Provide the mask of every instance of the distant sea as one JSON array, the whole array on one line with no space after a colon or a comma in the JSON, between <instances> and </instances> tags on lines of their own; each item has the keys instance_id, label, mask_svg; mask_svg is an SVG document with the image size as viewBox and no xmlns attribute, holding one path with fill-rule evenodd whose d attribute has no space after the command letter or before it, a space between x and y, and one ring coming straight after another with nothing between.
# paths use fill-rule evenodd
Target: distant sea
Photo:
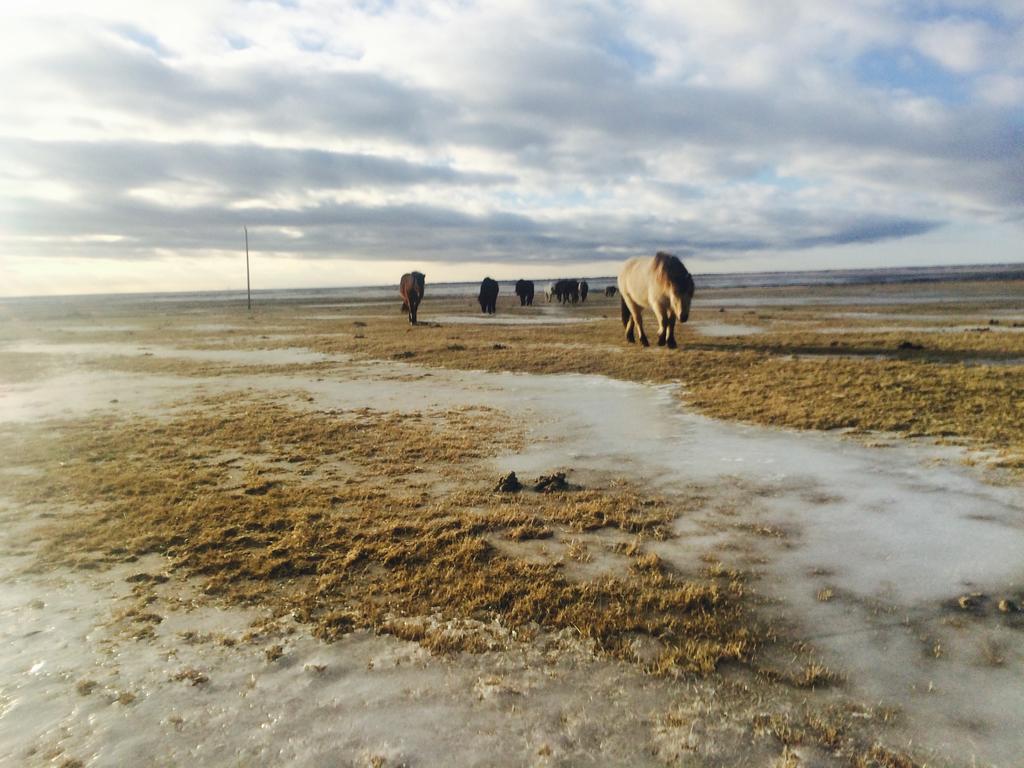
<instances>
[{"instance_id":1,"label":"distant sea","mask_svg":"<svg viewBox=\"0 0 1024 768\"><path fill-rule=\"evenodd\" d=\"M1016 264L801 271L694 274L697 289L718 289L799 286L844 286L907 283L935 283L954 280L987 281L1024 279L1024 263ZM397 288L397 279L394 284L371 286L252 290L253 302L298 302L344 300L373 300L394 298ZM245 289L231 291L174 292L97 295L83 296L77 298L131 302L142 301L165 302L219 302L245 300ZM479 288L479 281L434 283L427 280L426 296L475 296ZM615 276L577 277L587 281L591 291L600 291L616 282ZM499 281L501 295L513 295L515 281ZM538 296L552 279L534 279ZM22 298L0 298L4 302L62 297L28 297Z\"/></svg>"}]
</instances>

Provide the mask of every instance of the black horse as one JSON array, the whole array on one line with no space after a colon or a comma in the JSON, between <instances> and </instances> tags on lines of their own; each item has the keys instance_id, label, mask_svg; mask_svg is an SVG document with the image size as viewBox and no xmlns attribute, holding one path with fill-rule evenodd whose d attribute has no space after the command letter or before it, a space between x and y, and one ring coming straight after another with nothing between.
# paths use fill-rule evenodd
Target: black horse
<instances>
[{"instance_id":1,"label":"black horse","mask_svg":"<svg viewBox=\"0 0 1024 768\"><path fill-rule=\"evenodd\" d=\"M560 303L569 303L576 304L579 300L579 284L577 280L561 279L556 282L555 289L555 293Z\"/></svg>"},{"instance_id":2,"label":"black horse","mask_svg":"<svg viewBox=\"0 0 1024 768\"><path fill-rule=\"evenodd\" d=\"M485 277L482 281L478 298L482 312L489 314L494 314L496 307L496 301L499 291L499 287L498 282L489 277Z\"/></svg>"},{"instance_id":3,"label":"black horse","mask_svg":"<svg viewBox=\"0 0 1024 768\"><path fill-rule=\"evenodd\" d=\"M522 306L532 306L534 298L535 289L533 281L521 279L517 281L515 288L515 293L519 298Z\"/></svg>"}]
</instances>

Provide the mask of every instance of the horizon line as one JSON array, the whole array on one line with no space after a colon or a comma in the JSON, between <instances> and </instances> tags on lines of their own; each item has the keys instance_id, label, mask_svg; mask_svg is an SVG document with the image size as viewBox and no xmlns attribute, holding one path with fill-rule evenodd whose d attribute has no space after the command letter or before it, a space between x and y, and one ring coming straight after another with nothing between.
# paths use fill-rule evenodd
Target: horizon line
<instances>
[{"instance_id":1,"label":"horizon line","mask_svg":"<svg viewBox=\"0 0 1024 768\"><path fill-rule=\"evenodd\" d=\"M901 270L914 271L946 270L983 272L998 269L1024 269L1024 260L1017 262L999 262L979 264L943 264L879 267L850 267L826 269L751 270L716 272L693 272L694 277L746 276L767 275L811 275L896 272ZM0 300L59 299L63 298L115 296L119 297L182 296L227 293L245 294L247 289L239 287L190 290L158 291L129 291L10 295L0 294ZM251 289L253 294L281 291L320 291L366 289L380 289L397 286L397 282L389 283L318 286L294 286ZM478 280L462 280L439 281L433 285L473 285ZM599 280L616 279L616 275L600 275L596 276L580 276L578 280ZM531 278L541 282L567 278L546 278ZM756 286L734 286L738 288L749 287L782 287L769 285ZM498 282L515 282L515 279L499 279ZM935 282L944 280L937 277ZM725 289L730 286L718 286Z\"/></svg>"}]
</instances>

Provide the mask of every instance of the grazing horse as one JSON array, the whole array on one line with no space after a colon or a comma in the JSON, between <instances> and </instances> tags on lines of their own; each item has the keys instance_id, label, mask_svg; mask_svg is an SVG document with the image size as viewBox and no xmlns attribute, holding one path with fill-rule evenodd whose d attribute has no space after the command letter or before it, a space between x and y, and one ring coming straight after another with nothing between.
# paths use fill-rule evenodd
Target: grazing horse
<instances>
[{"instance_id":1,"label":"grazing horse","mask_svg":"<svg viewBox=\"0 0 1024 768\"><path fill-rule=\"evenodd\" d=\"M563 279L557 281L555 285L555 293L560 303L565 303L570 302L576 304L579 299L579 286L578 282L574 280Z\"/></svg>"},{"instance_id":2,"label":"grazing horse","mask_svg":"<svg viewBox=\"0 0 1024 768\"><path fill-rule=\"evenodd\" d=\"M617 287L613 285L605 287L604 295L607 297L614 297L617 292Z\"/></svg>"},{"instance_id":3,"label":"grazing horse","mask_svg":"<svg viewBox=\"0 0 1024 768\"><path fill-rule=\"evenodd\" d=\"M545 290L545 294L547 302L550 303L553 296L557 296L557 281L553 281L548 284Z\"/></svg>"},{"instance_id":4,"label":"grazing horse","mask_svg":"<svg viewBox=\"0 0 1024 768\"><path fill-rule=\"evenodd\" d=\"M478 298L482 312L489 314L494 314L496 307L496 301L499 291L499 286L497 282L489 277L485 277L482 281Z\"/></svg>"},{"instance_id":5,"label":"grazing horse","mask_svg":"<svg viewBox=\"0 0 1024 768\"><path fill-rule=\"evenodd\" d=\"M408 312L409 322L414 325L417 323L417 311L424 294L424 273L414 272L403 274L400 281L400 292L403 302L401 311Z\"/></svg>"},{"instance_id":6,"label":"grazing horse","mask_svg":"<svg viewBox=\"0 0 1024 768\"><path fill-rule=\"evenodd\" d=\"M659 251L653 258L637 257L627 260L623 266L618 277L618 287L621 298L622 321L626 329L626 340L635 343L635 330L639 331L641 345L650 346L643 328L642 309L651 308L658 322L658 345L676 349L674 332L676 320L681 323L687 322L695 289L694 280L683 264L676 256Z\"/></svg>"},{"instance_id":7,"label":"grazing horse","mask_svg":"<svg viewBox=\"0 0 1024 768\"><path fill-rule=\"evenodd\" d=\"M532 306L534 298L535 289L533 281L521 279L516 282L515 291L516 295L520 298L521 306Z\"/></svg>"},{"instance_id":8,"label":"grazing horse","mask_svg":"<svg viewBox=\"0 0 1024 768\"><path fill-rule=\"evenodd\" d=\"M586 281L581 280L578 284L578 288L580 300L581 304L585 302L589 291L589 287Z\"/></svg>"}]
</instances>

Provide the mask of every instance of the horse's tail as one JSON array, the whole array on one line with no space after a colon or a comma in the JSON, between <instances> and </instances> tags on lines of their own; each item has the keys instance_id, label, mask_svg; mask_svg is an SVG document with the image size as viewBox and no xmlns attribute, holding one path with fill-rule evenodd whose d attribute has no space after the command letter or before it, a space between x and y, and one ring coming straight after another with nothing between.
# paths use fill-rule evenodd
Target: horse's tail
<instances>
[{"instance_id":1,"label":"horse's tail","mask_svg":"<svg viewBox=\"0 0 1024 768\"><path fill-rule=\"evenodd\" d=\"M621 291L620 296L621 315L622 321L624 326L627 326L629 321L631 318L631 314L627 306L625 300L621 296Z\"/></svg>"}]
</instances>

